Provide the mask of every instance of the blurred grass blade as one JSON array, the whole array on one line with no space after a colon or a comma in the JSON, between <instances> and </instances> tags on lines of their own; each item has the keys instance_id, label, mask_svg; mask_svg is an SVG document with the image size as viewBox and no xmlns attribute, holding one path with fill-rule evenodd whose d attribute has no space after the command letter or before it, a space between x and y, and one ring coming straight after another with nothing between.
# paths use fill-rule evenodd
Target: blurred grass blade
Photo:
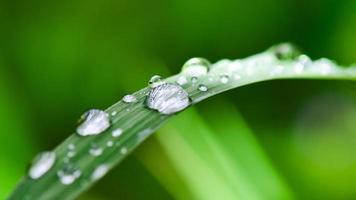
<instances>
[{"instance_id":1,"label":"blurred grass blade","mask_svg":"<svg viewBox=\"0 0 356 200\"><path fill-rule=\"evenodd\" d=\"M151 88L145 88L134 94L138 102L133 103L126 103L121 101L106 110L110 117L111 124L110 128L95 136L83 137L77 134L71 136L54 150L57 159L53 167L43 176L35 180L25 177L9 199L73 199L94 184L98 179L93 179L93 174L98 166L105 165L105 169L110 169L120 162L146 138L157 129L169 118L175 115L163 115L146 107L146 97ZM189 95L192 105L216 94L241 86L261 81L286 78L340 79L347 80L356 80L356 67L345 68L338 66L331 61L326 59L311 61L306 55L298 55L291 45L283 44L268 50L260 54L241 60L223 60L211 66L209 71L199 66L199 71L186 68L191 72L199 72L199 78L183 72L175 76L169 77L165 81L169 83L174 83L182 77L188 78L188 82L182 86ZM247 179L244 174L234 173L229 160L221 151L221 146L217 145L208 135L204 135L206 144L202 148L208 151L203 159L196 158L190 148L181 148L187 154L192 153L191 162L199 162L199 167L210 159L208 155L212 155L216 161L213 167L222 167L223 163L228 163L225 168L226 172L223 177L217 176L211 176L211 186L230 180L228 176L232 175L243 179ZM71 184L62 184L57 176L69 167L74 168L75 178ZM225 188L219 188L219 194L227 198L234 196L238 191L232 184ZM120 127L124 132L121 137L112 137L111 132ZM209 165L196 173L209 174L211 169ZM68 156L69 146L75 146L76 155ZM100 156L91 153L94 146L100 149ZM193 140L199 139L194 137L194 133L185 133ZM239 185L245 189L249 191L248 185L243 186ZM200 187L197 182L193 187ZM196 67L196 63L192 63L192 67ZM106 145L112 141L114 145ZM176 136L172 133L171 137ZM212 149L207 148L211 145Z\"/></svg>"},{"instance_id":2,"label":"blurred grass blade","mask_svg":"<svg viewBox=\"0 0 356 200\"><path fill-rule=\"evenodd\" d=\"M194 110L190 110L179 116L167 125L163 127L157 137L165 153L160 153L158 157L165 156L161 154L167 154L169 161L173 166L171 170L176 170L184 184L180 184L178 188L174 182L168 187L176 199L187 199L187 197L181 197L181 187L188 187L195 199L216 199L223 196L226 199L291 199L292 197L289 190L277 174L262 152L259 146L254 139L250 131L241 118L234 109L229 106L224 106L223 109L219 108L219 113L229 113L218 117L224 122L224 128L213 131L208 127L216 125L211 119L206 124L201 117ZM166 179L173 179L169 177L158 168L150 167L151 171L167 184ZM146 158L145 162L148 166L152 166L156 159L148 160Z\"/></svg>"}]
</instances>

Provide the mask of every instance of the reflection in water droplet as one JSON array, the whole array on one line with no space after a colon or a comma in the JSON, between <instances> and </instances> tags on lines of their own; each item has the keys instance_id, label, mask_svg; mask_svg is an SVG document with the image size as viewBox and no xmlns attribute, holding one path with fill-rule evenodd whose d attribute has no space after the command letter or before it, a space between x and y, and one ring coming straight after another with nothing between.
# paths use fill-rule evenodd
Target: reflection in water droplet
<instances>
[{"instance_id":1,"label":"reflection in water droplet","mask_svg":"<svg viewBox=\"0 0 356 200\"><path fill-rule=\"evenodd\" d=\"M92 109L84 114L81 118L82 123L78 126L77 131L78 134L82 136L96 135L101 133L111 126L110 125L109 115L105 112L101 110L96 109Z\"/></svg>"},{"instance_id":2,"label":"reflection in water droplet","mask_svg":"<svg viewBox=\"0 0 356 200\"><path fill-rule=\"evenodd\" d=\"M54 164L56 159L56 156L54 152L52 152L46 151L48 152L43 152L36 156L32 162L31 166L28 172L29 177L33 179L37 179L44 175L45 173L49 171Z\"/></svg>"},{"instance_id":3,"label":"reflection in water droplet","mask_svg":"<svg viewBox=\"0 0 356 200\"><path fill-rule=\"evenodd\" d=\"M123 132L124 131L120 128L115 129L112 133L112 136L115 137L119 137Z\"/></svg>"},{"instance_id":4,"label":"reflection in water droplet","mask_svg":"<svg viewBox=\"0 0 356 200\"><path fill-rule=\"evenodd\" d=\"M151 77L148 83L148 85L152 88L153 88L165 83L162 79L162 77L158 75L155 75Z\"/></svg>"},{"instance_id":5,"label":"reflection in water droplet","mask_svg":"<svg viewBox=\"0 0 356 200\"><path fill-rule=\"evenodd\" d=\"M205 92L209 89L208 88L206 85L202 84L201 83L198 87L199 90L203 92Z\"/></svg>"},{"instance_id":6,"label":"reflection in water droplet","mask_svg":"<svg viewBox=\"0 0 356 200\"><path fill-rule=\"evenodd\" d=\"M122 100L124 101L122 102L129 103L133 103L137 102L137 98L133 95L125 95Z\"/></svg>"},{"instance_id":7,"label":"reflection in water droplet","mask_svg":"<svg viewBox=\"0 0 356 200\"><path fill-rule=\"evenodd\" d=\"M176 112L180 111L187 107L189 104L189 98L188 94L181 86L174 84L164 84L154 88L150 91L149 95L146 100L146 103L149 108L156 110L161 113L164 114L172 114Z\"/></svg>"},{"instance_id":8,"label":"reflection in water droplet","mask_svg":"<svg viewBox=\"0 0 356 200\"><path fill-rule=\"evenodd\" d=\"M61 183L65 185L69 185L73 183L75 180L81 176L81 172L73 167L68 165L63 168L65 169L60 170L57 172L57 176L58 176Z\"/></svg>"},{"instance_id":9,"label":"reflection in water droplet","mask_svg":"<svg viewBox=\"0 0 356 200\"><path fill-rule=\"evenodd\" d=\"M198 77L207 74L208 71L210 66L210 62L207 60L203 58L191 58L193 59L189 59L183 66L182 69L182 73L184 73L186 75L193 77Z\"/></svg>"},{"instance_id":10,"label":"reflection in water droplet","mask_svg":"<svg viewBox=\"0 0 356 200\"><path fill-rule=\"evenodd\" d=\"M109 169L107 165L103 164L102 164L98 166L97 166L95 170L94 171L91 176L92 180L94 180L94 181L99 179L103 177L108 171Z\"/></svg>"}]
</instances>

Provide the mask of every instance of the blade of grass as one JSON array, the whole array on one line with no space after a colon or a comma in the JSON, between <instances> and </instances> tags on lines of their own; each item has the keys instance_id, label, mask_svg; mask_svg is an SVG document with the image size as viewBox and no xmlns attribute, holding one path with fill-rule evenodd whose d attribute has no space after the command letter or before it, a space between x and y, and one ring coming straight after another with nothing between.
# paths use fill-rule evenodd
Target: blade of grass
<instances>
[{"instance_id":1,"label":"blade of grass","mask_svg":"<svg viewBox=\"0 0 356 200\"><path fill-rule=\"evenodd\" d=\"M39 179L35 181L25 176L10 198L11 199L19 199L23 198L32 199L52 199L56 198L69 199L73 199L92 185L97 181L91 179L91 175L98 165L105 164L110 169L127 156L126 151L130 152L143 142L142 141L157 129L160 125L173 115L162 115L156 111L147 109L145 102L146 96L151 88L146 88L133 94L137 97L138 102L134 104L128 104L121 101L106 110L110 114L114 112L117 114L111 116L111 127L99 135L87 137L82 137L76 134L71 136L54 150L57 157L55 165L43 176ZM345 68L335 65L327 60L309 61L306 56L300 56L296 57L296 51L289 45L284 44L268 50L260 54L241 60L230 61L228 60L223 60L211 66L211 70L206 74L202 76L196 82L190 82L183 87L188 92L193 104L197 103L213 95L241 86L261 81L286 78L340 79L347 80L356 80L356 67L349 68ZM67 185L61 184L57 176L57 172L68 165L67 161L68 145L75 144L77 153L74 158L70 158L70 164L74 166L81 171L81 175L73 184ZM103 149L102 155L97 157L90 155L89 151L93 144L97 145ZM123 129L124 133L120 138L112 139L110 132L119 127ZM164 81L171 83L175 83L179 77L184 75L180 74L168 78ZM198 91L198 84L203 84L208 88L208 92ZM114 139L116 144L112 147L106 147L106 143ZM224 76L224 82L220 79Z\"/></svg>"}]
</instances>

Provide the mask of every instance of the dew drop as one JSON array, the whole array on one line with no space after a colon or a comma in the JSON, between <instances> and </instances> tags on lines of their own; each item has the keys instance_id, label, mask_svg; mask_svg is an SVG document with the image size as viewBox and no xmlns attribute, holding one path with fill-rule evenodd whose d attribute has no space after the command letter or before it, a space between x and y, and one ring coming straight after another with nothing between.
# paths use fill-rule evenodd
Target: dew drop
<instances>
[{"instance_id":1,"label":"dew drop","mask_svg":"<svg viewBox=\"0 0 356 200\"><path fill-rule=\"evenodd\" d=\"M108 146L106 147L112 147L113 145L113 141L107 141L106 145Z\"/></svg>"},{"instance_id":2,"label":"dew drop","mask_svg":"<svg viewBox=\"0 0 356 200\"><path fill-rule=\"evenodd\" d=\"M125 95L122 100L124 101L122 102L129 103L133 103L137 102L137 98L133 95Z\"/></svg>"},{"instance_id":3,"label":"dew drop","mask_svg":"<svg viewBox=\"0 0 356 200\"><path fill-rule=\"evenodd\" d=\"M99 147L96 145L91 145L93 146L89 149L89 153L94 156L99 156L103 153L103 149Z\"/></svg>"},{"instance_id":4,"label":"dew drop","mask_svg":"<svg viewBox=\"0 0 356 200\"><path fill-rule=\"evenodd\" d=\"M68 147L68 149L72 151L73 150L75 150L75 145L73 144L69 144Z\"/></svg>"},{"instance_id":5,"label":"dew drop","mask_svg":"<svg viewBox=\"0 0 356 200\"><path fill-rule=\"evenodd\" d=\"M161 113L164 114L172 114L182 110L188 106L189 104L189 96L187 92L180 86L176 84L172 84L168 83L156 87L151 90L146 100L146 103L149 108L156 110Z\"/></svg>"},{"instance_id":6,"label":"dew drop","mask_svg":"<svg viewBox=\"0 0 356 200\"><path fill-rule=\"evenodd\" d=\"M41 153L35 157L31 164L31 166L28 172L29 177L33 179L37 179L44 175L45 173L49 171L54 164L56 159L56 156L54 152L47 151Z\"/></svg>"},{"instance_id":7,"label":"dew drop","mask_svg":"<svg viewBox=\"0 0 356 200\"><path fill-rule=\"evenodd\" d=\"M128 151L126 147L123 147L120 149L120 153L123 155L127 154Z\"/></svg>"},{"instance_id":8,"label":"dew drop","mask_svg":"<svg viewBox=\"0 0 356 200\"><path fill-rule=\"evenodd\" d=\"M101 178L108 172L109 168L107 165L103 164L102 164L98 166L97 166L95 170L93 172L91 176L92 180L94 180L94 181L99 179Z\"/></svg>"},{"instance_id":9,"label":"dew drop","mask_svg":"<svg viewBox=\"0 0 356 200\"><path fill-rule=\"evenodd\" d=\"M222 75L220 78L220 82L224 84L228 83L229 81L229 76L227 75Z\"/></svg>"},{"instance_id":10,"label":"dew drop","mask_svg":"<svg viewBox=\"0 0 356 200\"><path fill-rule=\"evenodd\" d=\"M158 75L155 75L151 77L148 83L148 85L152 88L156 87L165 83L162 79L162 77Z\"/></svg>"},{"instance_id":11,"label":"dew drop","mask_svg":"<svg viewBox=\"0 0 356 200\"><path fill-rule=\"evenodd\" d=\"M205 92L209 89L208 88L206 85L202 84L201 83L198 87L199 91Z\"/></svg>"},{"instance_id":12,"label":"dew drop","mask_svg":"<svg viewBox=\"0 0 356 200\"><path fill-rule=\"evenodd\" d=\"M109 115L105 112L101 110L96 109L92 109L85 113L84 114L81 118L81 123L77 128L77 133L82 136L96 135L101 133L111 126L110 125Z\"/></svg>"},{"instance_id":13,"label":"dew drop","mask_svg":"<svg viewBox=\"0 0 356 200\"><path fill-rule=\"evenodd\" d=\"M71 158L75 156L76 154L76 152L74 151L70 151L67 153L67 157Z\"/></svg>"},{"instance_id":14,"label":"dew drop","mask_svg":"<svg viewBox=\"0 0 356 200\"><path fill-rule=\"evenodd\" d=\"M65 166L64 169L60 170L57 172L57 176L58 176L61 183L65 185L69 185L73 183L75 180L81 176L81 171L73 168L72 166Z\"/></svg>"},{"instance_id":15,"label":"dew drop","mask_svg":"<svg viewBox=\"0 0 356 200\"><path fill-rule=\"evenodd\" d=\"M191 58L193 59L189 59L183 66L182 69L182 73L192 77L198 77L207 74L208 70L210 67L210 62L207 60L203 58Z\"/></svg>"},{"instance_id":16,"label":"dew drop","mask_svg":"<svg viewBox=\"0 0 356 200\"><path fill-rule=\"evenodd\" d=\"M120 128L115 129L112 133L112 136L115 137L119 137L123 132L124 131Z\"/></svg>"},{"instance_id":17,"label":"dew drop","mask_svg":"<svg viewBox=\"0 0 356 200\"><path fill-rule=\"evenodd\" d=\"M113 116L114 116L118 113L115 111L114 111L110 114Z\"/></svg>"}]
</instances>

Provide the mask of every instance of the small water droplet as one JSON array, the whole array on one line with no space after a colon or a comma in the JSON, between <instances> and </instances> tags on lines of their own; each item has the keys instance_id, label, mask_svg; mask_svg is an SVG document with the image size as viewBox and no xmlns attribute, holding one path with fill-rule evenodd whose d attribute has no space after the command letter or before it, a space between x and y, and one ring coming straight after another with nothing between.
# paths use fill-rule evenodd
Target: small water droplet
<instances>
[{"instance_id":1,"label":"small water droplet","mask_svg":"<svg viewBox=\"0 0 356 200\"><path fill-rule=\"evenodd\" d=\"M140 142L147 138L153 131L153 130L149 128L147 129L146 129L142 131L138 134L138 138L139 142Z\"/></svg>"},{"instance_id":2,"label":"small water droplet","mask_svg":"<svg viewBox=\"0 0 356 200\"><path fill-rule=\"evenodd\" d=\"M180 85L182 86L183 85L187 84L188 82L187 78L184 76L180 76L177 80L176 82Z\"/></svg>"},{"instance_id":3,"label":"small water droplet","mask_svg":"<svg viewBox=\"0 0 356 200\"><path fill-rule=\"evenodd\" d=\"M229 81L229 76L227 75L224 75L220 76L220 82L224 84L228 83Z\"/></svg>"},{"instance_id":4,"label":"small water droplet","mask_svg":"<svg viewBox=\"0 0 356 200\"><path fill-rule=\"evenodd\" d=\"M161 113L164 114L172 114L176 112L180 111L187 107L189 104L189 96L187 92L180 86L176 84L171 84L167 83L156 87L151 90L146 100L146 103L149 108L156 110Z\"/></svg>"},{"instance_id":5,"label":"small water droplet","mask_svg":"<svg viewBox=\"0 0 356 200\"><path fill-rule=\"evenodd\" d=\"M119 137L123 132L124 131L120 128L115 129L112 133L112 136L115 137Z\"/></svg>"},{"instance_id":6,"label":"small water droplet","mask_svg":"<svg viewBox=\"0 0 356 200\"><path fill-rule=\"evenodd\" d=\"M162 77L158 75L155 75L151 77L148 83L148 85L152 88L156 87L165 83L162 79Z\"/></svg>"},{"instance_id":7,"label":"small water droplet","mask_svg":"<svg viewBox=\"0 0 356 200\"><path fill-rule=\"evenodd\" d=\"M113 116L114 116L118 113L115 111L114 111L110 114Z\"/></svg>"},{"instance_id":8,"label":"small water droplet","mask_svg":"<svg viewBox=\"0 0 356 200\"><path fill-rule=\"evenodd\" d=\"M68 165L63 168L65 169L60 170L57 172L57 176L58 176L61 183L65 185L69 185L73 183L75 180L81 176L81 172L73 167L69 165Z\"/></svg>"},{"instance_id":9,"label":"small water droplet","mask_svg":"<svg viewBox=\"0 0 356 200\"><path fill-rule=\"evenodd\" d=\"M192 77L197 77L205 75L208 71L210 67L210 62L207 60L203 58L191 58L193 59L189 59L183 66L182 69L182 73L183 73Z\"/></svg>"},{"instance_id":10,"label":"small water droplet","mask_svg":"<svg viewBox=\"0 0 356 200\"><path fill-rule=\"evenodd\" d=\"M122 102L129 103L133 103L137 102L137 98L133 95L125 95L122 100L124 101Z\"/></svg>"},{"instance_id":11,"label":"small water droplet","mask_svg":"<svg viewBox=\"0 0 356 200\"><path fill-rule=\"evenodd\" d=\"M47 152L43 152L36 156L32 162L31 166L28 172L29 177L33 179L37 179L44 175L45 173L49 171L54 164L56 159L56 156L54 152L45 151Z\"/></svg>"},{"instance_id":12,"label":"small water droplet","mask_svg":"<svg viewBox=\"0 0 356 200\"><path fill-rule=\"evenodd\" d=\"M74 151L71 151L67 152L67 157L70 158L74 157L76 154L76 152Z\"/></svg>"},{"instance_id":13,"label":"small water droplet","mask_svg":"<svg viewBox=\"0 0 356 200\"><path fill-rule=\"evenodd\" d=\"M107 141L106 145L108 146L106 147L112 147L113 145L113 141Z\"/></svg>"},{"instance_id":14,"label":"small water droplet","mask_svg":"<svg viewBox=\"0 0 356 200\"><path fill-rule=\"evenodd\" d=\"M203 92L205 92L209 89L208 88L206 85L202 84L201 83L198 87L199 90Z\"/></svg>"},{"instance_id":15,"label":"small water droplet","mask_svg":"<svg viewBox=\"0 0 356 200\"><path fill-rule=\"evenodd\" d=\"M123 147L120 149L120 153L123 155L127 154L128 151L126 147Z\"/></svg>"},{"instance_id":16,"label":"small water droplet","mask_svg":"<svg viewBox=\"0 0 356 200\"><path fill-rule=\"evenodd\" d=\"M99 147L96 145L91 145L93 146L89 149L89 153L94 156L99 156L103 153L103 149Z\"/></svg>"},{"instance_id":17,"label":"small water droplet","mask_svg":"<svg viewBox=\"0 0 356 200\"><path fill-rule=\"evenodd\" d=\"M111 126L110 125L109 115L105 112L101 110L96 109L92 109L85 113L81 118L82 123L78 126L77 131L77 133L82 136L96 135L101 133Z\"/></svg>"},{"instance_id":18,"label":"small water droplet","mask_svg":"<svg viewBox=\"0 0 356 200\"><path fill-rule=\"evenodd\" d=\"M95 170L93 172L91 176L92 180L94 180L94 181L99 179L101 178L108 172L109 168L107 165L103 164L102 164L98 166L97 166Z\"/></svg>"},{"instance_id":19,"label":"small water droplet","mask_svg":"<svg viewBox=\"0 0 356 200\"><path fill-rule=\"evenodd\" d=\"M68 145L68 149L71 150L75 150L75 145L71 143L71 144Z\"/></svg>"}]
</instances>

